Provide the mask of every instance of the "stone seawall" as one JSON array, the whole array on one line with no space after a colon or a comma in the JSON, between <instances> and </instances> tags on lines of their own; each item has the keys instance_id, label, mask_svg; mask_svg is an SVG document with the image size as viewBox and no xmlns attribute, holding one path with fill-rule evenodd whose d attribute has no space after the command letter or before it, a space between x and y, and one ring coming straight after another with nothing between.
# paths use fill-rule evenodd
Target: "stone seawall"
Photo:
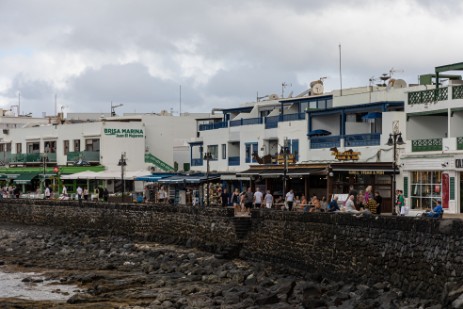
<instances>
[{"instance_id":1,"label":"stone seawall","mask_svg":"<svg viewBox=\"0 0 463 309\"><path fill-rule=\"evenodd\" d=\"M446 298L449 292L461 287L463 272L463 221L456 219L435 220L405 217L356 217L346 214L296 213L262 210L254 210L251 218L234 218L232 209L179 207L175 206L149 206L133 204L85 203L85 207L78 207L77 203L37 200L1 200L0 205L0 221L22 224L56 226L63 227L71 231L83 229L126 235L136 238L190 245L217 252L230 245L239 250L242 257L279 263L340 280L352 280L372 284L377 282L388 281L411 296L440 299Z\"/></svg>"}]
</instances>

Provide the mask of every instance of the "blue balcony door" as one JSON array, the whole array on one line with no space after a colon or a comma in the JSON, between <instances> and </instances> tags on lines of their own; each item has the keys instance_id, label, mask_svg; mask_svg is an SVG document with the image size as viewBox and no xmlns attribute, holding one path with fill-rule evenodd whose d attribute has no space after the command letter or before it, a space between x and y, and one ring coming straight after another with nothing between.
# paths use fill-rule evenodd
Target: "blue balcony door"
<instances>
[{"instance_id":1,"label":"blue balcony door","mask_svg":"<svg viewBox=\"0 0 463 309\"><path fill-rule=\"evenodd\" d=\"M256 161L254 160L252 155L253 153L258 151L258 143L246 143L245 146L245 162L248 163L255 163Z\"/></svg>"}]
</instances>

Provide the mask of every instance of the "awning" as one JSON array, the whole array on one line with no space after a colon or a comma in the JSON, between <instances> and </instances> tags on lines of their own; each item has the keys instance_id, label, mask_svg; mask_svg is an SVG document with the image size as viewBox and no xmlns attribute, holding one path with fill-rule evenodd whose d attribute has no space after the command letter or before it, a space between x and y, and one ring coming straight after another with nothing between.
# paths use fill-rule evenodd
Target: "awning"
<instances>
[{"instance_id":1,"label":"awning","mask_svg":"<svg viewBox=\"0 0 463 309\"><path fill-rule=\"evenodd\" d=\"M369 174L373 175L388 174L393 174L394 172L392 161L391 163L385 162L376 162L370 163L364 162L362 163L332 163L331 166L333 172L347 172L350 174ZM396 169L396 173L399 173L399 169Z\"/></svg>"},{"instance_id":2,"label":"awning","mask_svg":"<svg viewBox=\"0 0 463 309\"><path fill-rule=\"evenodd\" d=\"M61 179L101 179L105 180L114 179L121 179L122 175L121 170L117 171L105 171L99 172L87 171L66 175L61 176ZM124 180L133 180L137 177L147 176L148 171L143 170L139 171L124 171Z\"/></svg>"},{"instance_id":3,"label":"awning","mask_svg":"<svg viewBox=\"0 0 463 309\"><path fill-rule=\"evenodd\" d=\"M368 113L362 117L363 120L367 120L374 119L382 118L382 113L380 112L370 112Z\"/></svg>"},{"instance_id":4,"label":"awning","mask_svg":"<svg viewBox=\"0 0 463 309\"><path fill-rule=\"evenodd\" d=\"M219 180L221 176L213 174L215 175L208 175L210 176L202 175L177 175L161 179L158 181L159 183L170 184L180 184L184 183L197 184L203 183L209 181Z\"/></svg>"},{"instance_id":5,"label":"awning","mask_svg":"<svg viewBox=\"0 0 463 309\"><path fill-rule=\"evenodd\" d=\"M221 181L222 180L230 181L237 180L249 180L249 177L247 177L243 176L239 177L235 174L224 174L220 176Z\"/></svg>"},{"instance_id":6,"label":"awning","mask_svg":"<svg viewBox=\"0 0 463 309\"><path fill-rule=\"evenodd\" d=\"M318 130L313 130L308 133L309 138L310 137L315 136L325 136L333 134L329 131L321 129L316 129Z\"/></svg>"},{"instance_id":7,"label":"awning","mask_svg":"<svg viewBox=\"0 0 463 309\"><path fill-rule=\"evenodd\" d=\"M151 174L153 175L149 175L135 178L134 180L137 181L153 182L157 182L162 179L165 178L173 176L173 174Z\"/></svg>"},{"instance_id":8,"label":"awning","mask_svg":"<svg viewBox=\"0 0 463 309\"><path fill-rule=\"evenodd\" d=\"M239 177L246 176L248 177L257 176L264 178L276 178L284 176L284 171L283 166L276 168L267 169L257 168L251 168L247 170L242 172L238 172L236 175ZM300 177L312 175L323 175L327 173L327 169L324 167L293 167L288 169L286 172L287 177Z\"/></svg>"},{"instance_id":9,"label":"awning","mask_svg":"<svg viewBox=\"0 0 463 309\"><path fill-rule=\"evenodd\" d=\"M33 179L37 177L38 177L39 173L33 172L24 172L26 173L22 173L17 177L13 180L16 184L29 184L31 181Z\"/></svg>"}]
</instances>

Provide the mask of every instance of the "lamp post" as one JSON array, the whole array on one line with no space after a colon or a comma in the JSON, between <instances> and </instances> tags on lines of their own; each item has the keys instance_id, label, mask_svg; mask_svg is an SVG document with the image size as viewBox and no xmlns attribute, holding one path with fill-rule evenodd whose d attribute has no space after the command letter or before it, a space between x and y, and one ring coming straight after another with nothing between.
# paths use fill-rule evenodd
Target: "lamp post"
<instances>
[{"instance_id":1,"label":"lamp post","mask_svg":"<svg viewBox=\"0 0 463 309\"><path fill-rule=\"evenodd\" d=\"M287 179L288 161L288 157L289 151L288 140L289 139L285 138L283 147L282 145L281 148L280 153L281 155L282 153L284 162L283 160L284 165L283 170L283 193L282 191L283 199L286 193L287 183Z\"/></svg>"},{"instance_id":2,"label":"lamp post","mask_svg":"<svg viewBox=\"0 0 463 309\"><path fill-rule=\"evenodd\" d=\"M209 163L212 158L212 153L210 152L205 152L204 155L204 160L206 160L206 181L207 186L206 190L207 206L208 208L210 206L209 187L209 177L210 167Z\"/></svg>"},{"instance_id":3,"label":"lamp post","mask_svg":"<svg viewBox=\"0 0 463 309\"><path fill-rule=\"evenodd\" d=\"M395 205L396 183L397 161L397 145L401 145L405 144L405 143L402 138L402 133L400 132L394 132L389 135L389 137L388 141L385 145L392 146L393 146L393 163L392 161L393 167L393 186L392 191L393 189L392 196L392 212L394 215L395 209Z\"/></svg>"},{"instance_id":4,"label":"lamp post","mask_svg":"<svg viewBox=\"0 0 463 309\"><path fill-rule=\"evenodd\" d=\"M46 152L44 152L42 157L43 163L43 191L45 195L46 176L46 164L48 157L48 153Z\"/></svg>"},{"instance_id":5,"label":"lamp post","mask_svg":"<svg viewBox=\"0 0 463 309\"><path fill-rule=\"evenodd\" d=\"M121 173L122 189L121 202L125 201L124 200L125 188L124 174L125 166L127 165L125 153L122 153L118 163L118 166L121 166Z\"/></svg>"}]
</instances>

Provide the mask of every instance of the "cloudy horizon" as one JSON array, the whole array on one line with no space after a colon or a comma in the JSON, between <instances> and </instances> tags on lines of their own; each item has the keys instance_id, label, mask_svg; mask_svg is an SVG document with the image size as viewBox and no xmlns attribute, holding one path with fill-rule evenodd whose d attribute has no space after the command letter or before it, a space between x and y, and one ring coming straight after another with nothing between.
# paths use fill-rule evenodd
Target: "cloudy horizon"
<instances>
[{"instance_id":1,"label":"cloudy horizon","mask_svg":"<svg viewBox=\"0 0 463 309\"><path fill-rule=\"evenodd\" d=\"M166 110L175 112L209 112L213 108L228 108L256 100L257 96L272 94L296 95L306 90L311 81L326 77L325 90L340 89L339 55L342 49L342 88L367 86L371 77L377 78L393 69L394 77L403 79L410 83L416 83L420 74L434 73L434 67L463 61L459 56L462 45L458 40L463 23L459 17L463 7L463 3L455 0L436 2L425 0L403 1L399 0L383 1L343 0L325 1L300 0L278 1L273 0L233 1L198 0L194 1L127 0L71 1L46 0L32 1L2 0L0 4L0 37L2 43L0 49L0 108L15 110L20 95L21 114L31 113L35 116L52 115L57 111L110 113L111 104L122 104L117 113L154 113Z\"/></svg>"}]
</instances>

